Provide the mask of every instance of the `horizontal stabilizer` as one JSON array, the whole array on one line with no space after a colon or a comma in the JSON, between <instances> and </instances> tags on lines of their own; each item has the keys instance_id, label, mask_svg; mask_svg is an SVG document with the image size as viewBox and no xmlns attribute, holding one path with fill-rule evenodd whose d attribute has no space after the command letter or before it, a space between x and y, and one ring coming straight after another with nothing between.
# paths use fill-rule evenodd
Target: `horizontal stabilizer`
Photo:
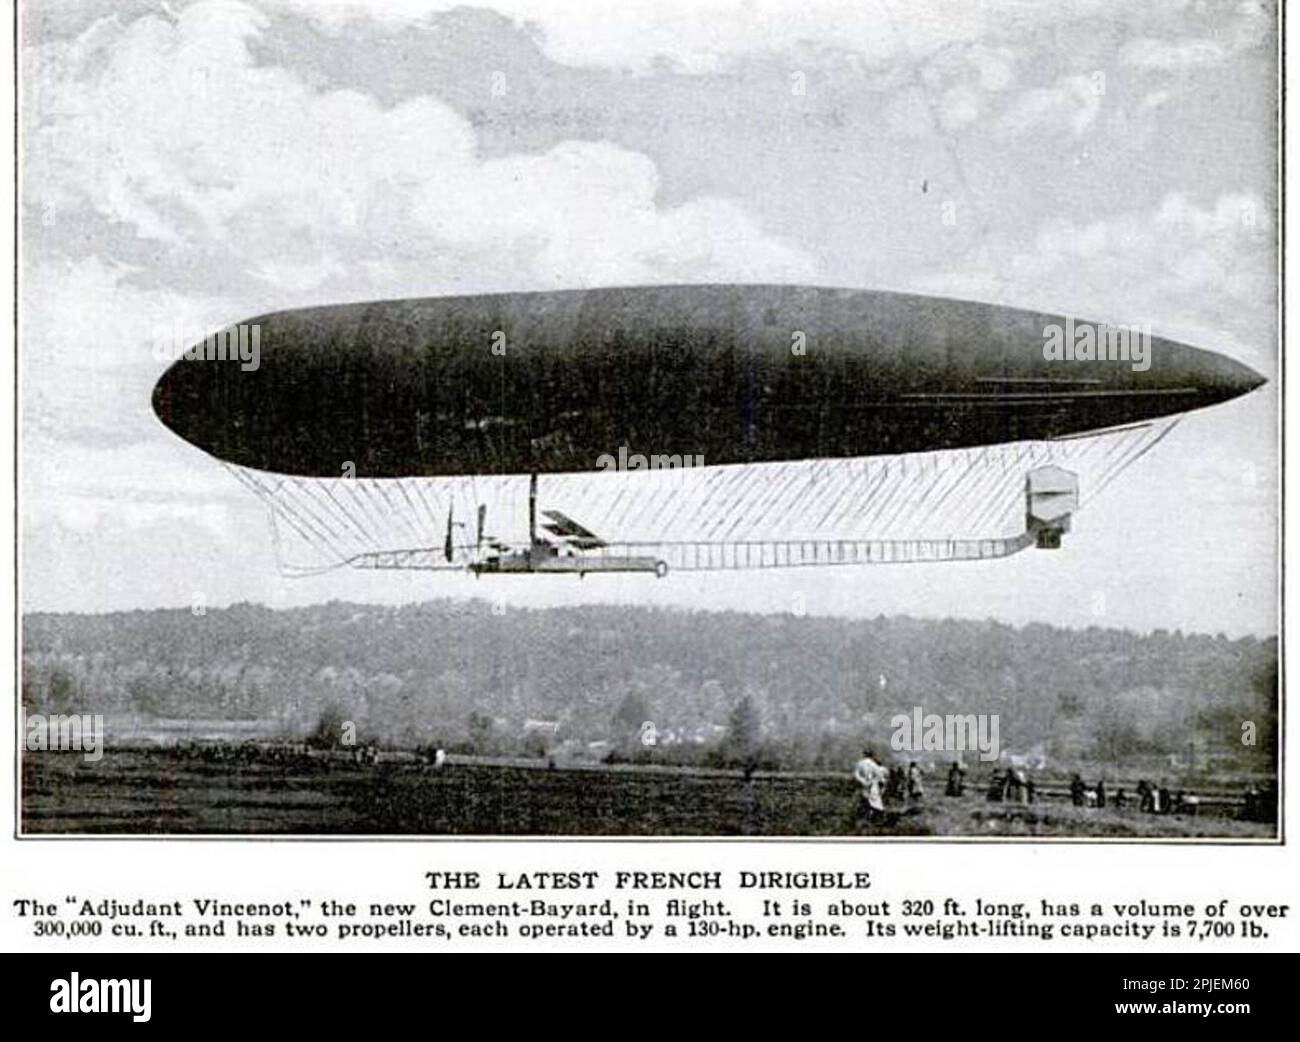
<instances>
[{"instance_id":1,"label":"horizontal stabilizer","mask_svg":"<svg viewBox=\"0 0 1300 1042\"><path fill-rule=\"evenodd\" d=\"M575 548L584 550L597 549L607 546L606 541L557 510L547 510L542 513L551 522L542 526L545 530L562 539Z\"/></svg>"}]
</instances>

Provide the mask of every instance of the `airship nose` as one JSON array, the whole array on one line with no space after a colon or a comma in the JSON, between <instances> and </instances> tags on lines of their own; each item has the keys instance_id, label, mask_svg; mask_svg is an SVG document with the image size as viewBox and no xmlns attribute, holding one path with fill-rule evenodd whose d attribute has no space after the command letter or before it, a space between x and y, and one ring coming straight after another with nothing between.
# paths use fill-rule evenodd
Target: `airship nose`
<instances>
[{"instance_id":1,"label":"airship nose","mask_svg":"<svg viewBox=\"0 0 1300 1042\"><path fill-rule=\"evenodd\" d=\"M1255 389L1267 383L1267 378L1248 366L1238 363L1238 375L1236 381L1236 394L1243 394Z\"/></svg>"},{"instance_id":2,"label":"airship nose","mask_svg":"<svg viewBox=\"0 0 1300 1042\"><path fill-rule=\"evenodd\" d=\"M1247 393L1268 382L1265 377L1249 366L1218 353L1202 352L1208 358L1203 358L1200 365L1194 367L1193 378L1202 396L1209 401L1225 401Z\"/></svg>"}]
</instances>

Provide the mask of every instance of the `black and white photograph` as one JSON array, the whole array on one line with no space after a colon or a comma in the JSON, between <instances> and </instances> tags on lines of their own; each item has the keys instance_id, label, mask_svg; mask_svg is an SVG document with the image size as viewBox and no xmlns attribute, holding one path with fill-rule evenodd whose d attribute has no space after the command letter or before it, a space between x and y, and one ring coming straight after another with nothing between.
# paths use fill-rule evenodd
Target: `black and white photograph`
<instances>
[{"instance_id":1,"label":"black and white photograph","mask_svg":"<svg viewBox=\"0 0 1300 1042\"><path fill-rule=\"evenodd\" d=\"M606 5L515 0L20 0L16 16L16 832L23 841L73 837L687 839L1021 843L1282 844L1282 629L1281 6L1271 0L668 0Z\"/></svg>"}]
</instances>

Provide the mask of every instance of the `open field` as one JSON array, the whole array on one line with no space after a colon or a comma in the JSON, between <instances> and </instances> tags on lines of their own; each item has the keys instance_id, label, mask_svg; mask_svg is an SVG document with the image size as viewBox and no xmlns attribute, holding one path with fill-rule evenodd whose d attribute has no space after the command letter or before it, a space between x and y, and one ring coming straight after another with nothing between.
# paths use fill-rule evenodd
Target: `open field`
<instances>
[{"instance_id":1,"label":"open field","mask_svg":"<svg viewBox=\"0 0 1300 1042\"><path fill-rule=\"evenodd\" d=\"M439 770L404 764L213 762L180 756L176 750L108 750L98 764L67 753L27 753L24 759L22 820L25 833L214 834L709 836L910 836L1272 839L1274 827L1224 816L1142 815L1131 806L1125 810L1076 808L1057 798L1026 806L986 802L981 786L972 785L961 799L932 794L920 808L895 808L881 825L856 824L857 789L847 776L757 773L748 781L738 774L670 769L539 767L460 762Z\"/></svg>"}]
</instances>

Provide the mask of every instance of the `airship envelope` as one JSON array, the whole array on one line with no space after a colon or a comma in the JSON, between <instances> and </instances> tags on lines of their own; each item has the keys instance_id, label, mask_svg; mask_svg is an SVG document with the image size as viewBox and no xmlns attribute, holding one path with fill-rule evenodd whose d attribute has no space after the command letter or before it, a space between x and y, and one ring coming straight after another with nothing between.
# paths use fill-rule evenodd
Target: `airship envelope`
<instances>
[{"instance_id":1,"label":"airship envelope","mask_svg":"<svg viewBox=\"0 0 1300 1042\"><path fill-rule=\"evenodd\" d=\"M1253 370L1217 353L1155 337L1143 325L1112 325L979 303L870 291L793 286L704 285L619 288L384 301L285 311L252 318L214 335L167 369L153 391L154 412L176 434L223 462L270 504L286 567L467 567L475 571L651 571L1003 557L1037 541L1034 524L1057 527L1165 435L1181 415L1240 395L1264 382ZM1046 507L1064 473L1073 490ZM1035 514L1026 484L1032 472L1041 494Z\"/></svg>"}]
</instances>

